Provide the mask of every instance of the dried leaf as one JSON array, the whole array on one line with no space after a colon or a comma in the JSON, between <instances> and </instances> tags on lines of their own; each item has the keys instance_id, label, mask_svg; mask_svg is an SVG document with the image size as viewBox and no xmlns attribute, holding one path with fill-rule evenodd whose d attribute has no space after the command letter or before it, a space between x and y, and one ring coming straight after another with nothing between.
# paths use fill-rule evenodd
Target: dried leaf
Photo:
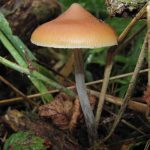
<instances>
[{"instance_id":1,"label":"dried leaf","mask_svg":"<svg viewBox=\"0 0 150 150\"><path fill-rule=\"evenodd\" d=\"M69 126L70 130L71 130L76 127L77 121L79 117L81 114L81 110L80 103L78 98L76 98L74 102L73 112Z\"/></svg>"},{"instance_id":2,"label":"dried leaf","mask_svg":"<svg viewBox=\"0 0 150 150\"><path fill-rule=\"evenodd\" d=\"M70 100L69 96L68 96L64 93L60 93L59 95L55 97L54 101L51 102L51 103L43 105L39 107L39 115L45 117L50 117L55 125L59 126L61 129L65 129L69 127L68 126L70 121L70 119L72 115L73 106L73 102Z\"/></svg>"},{"instance_id":3,"label":"dried leaf","mask_svg":"<svg viewBox=\"0 0 150 150\"><path fill-rule=\"evenodd\" d=\"M71 98L64 93L61 93L55 97L54 101L51 102L51 103L43 105L39 107L39 115L43 117L48 117L52 119L53 123L59 127L61 129L68 129L68 128L72 130L74 128L75 128L78 121L78 120L82 118L83 114L81 113L81 109L79 100L77 97L74 102L69 99ZM96 97L92 95L89 94L88 96L89 96L90 103L92 107L92 109L94 109L96 102Z\"/></svg>"}]
</instances>

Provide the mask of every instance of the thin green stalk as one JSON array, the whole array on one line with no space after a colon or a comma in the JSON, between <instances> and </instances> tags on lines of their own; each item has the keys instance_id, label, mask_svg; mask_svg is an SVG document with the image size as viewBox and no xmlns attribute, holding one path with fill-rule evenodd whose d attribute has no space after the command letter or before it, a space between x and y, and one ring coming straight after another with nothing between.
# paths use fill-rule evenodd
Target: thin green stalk
<instances>
[{"instance_id":1,"label":"thin green stalk","mask_svg":"<svg viewBox=\"0 0 150 150\"><path fill-rule=\"evenodd\" d=\"M26 68L28 67L28 66L24 60L19 54L17 51L5 36L0 30L0 39L6 48L13 57L17 62L17 63Z\"/></svg>"},{"instance_id":2,"label":"thin green stalk","mask_svg":"<svg viewBox=\"0 0 150 150\"><path fill-rule=\"evenodd\" d=\"M20 66L15 63L12 62L0 56L0 63L6 66L7 67L8 67L22 73L29 74L30 74L30 71L26 68Z\"/></svg>"},{"instance_id":3,"label":"thin green stalk","mask_svg":"<svg viewBox=\"0 0 150 150\"><path fill-rule=\"evenodd\" d=\"M52 87L53 88L60 89L58 90L62 91L71 96L76 96L76 94L72 91L58 84L52 80L46 77L40 73L36 71L31 71L28 69L20 66L0 56L0 63L1 63L6 66L17 71L24 73L28 75L28 77L32 77L40 80L45 83L46 83Z\"/></svg>"},{"instance_id":4,"label":"thin green stalk","mask_svg":"<svg viewBox=\"0 0 150 150\"><path fill-rule=\"evenodd\" d=\"M11 43L6 37L3 33L3 32L0 31L0 40L1 40L3 44L9 52L19 65L25 68L28 68L28 64L19 53ZM29 77L29 78L35 87L42 93L46 91L47 91L47 89L44 84L37 80L31 77ZM43 101L45 104L45 100L48 101L49 101L53 99L52 95L49 94L49 95L44 96L43 99L44 97Z\"/></svg>"},{"instance_id":5,"label":"thin green stalk","mask_svg":"<svg viewBox=\"0 0 150 150\"><path fill-rule=\"evenodd\" d=\"M45 83L49 84L52 88L54 88L59 89L59 90L64 92L71 96L76 96L76 94L70 90L58 84L52 80L46 77L40 73L36 71L32 71L30 75L31 76L36 78L44 82Z\"/></svg>"}]
</instances>

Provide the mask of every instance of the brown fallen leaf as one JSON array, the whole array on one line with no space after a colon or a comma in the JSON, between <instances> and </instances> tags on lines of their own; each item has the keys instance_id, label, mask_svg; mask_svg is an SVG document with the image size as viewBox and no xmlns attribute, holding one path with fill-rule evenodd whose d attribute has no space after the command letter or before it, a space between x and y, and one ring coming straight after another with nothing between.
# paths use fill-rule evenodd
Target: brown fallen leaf
<instances>
[{"instance_id":1,"label":"brown fallen leaf","mask_svg":"<svg viewBox=\"0 0 150 150\"><path fill-rule=\"evenodd\" d=\"M70 126L68 126L72 115L73 107L73 103L70 99L69 96L64 93L60 93L60 94L55 97L55 98L51 103L43 105L39 107L39 115L43 117L48 117L52 119L53 123L59 127L61 129L66 129Z\"/></svg>"},{"instance_id":2,"label":"brown fallen leaf","mask_svg":"<svg viewBox=\"0 0 150 150\"><path fill-rule=\"evenodd\" d=\"M64 93L59 93L51 103L43 105L39 107L39 115L43 117L48 117L52 119L53 123L59 127L59 128L64 130L65 129L69 129L71 130L76 127L76 125L79 119L81 119L83 115L82 116L80 105L79 99L77 98L73 101L71 100L69 96ZM89 94L89 98L92 109L94 109L96 102L96 97L92 95Z\"/></svg>"}]
</instances>

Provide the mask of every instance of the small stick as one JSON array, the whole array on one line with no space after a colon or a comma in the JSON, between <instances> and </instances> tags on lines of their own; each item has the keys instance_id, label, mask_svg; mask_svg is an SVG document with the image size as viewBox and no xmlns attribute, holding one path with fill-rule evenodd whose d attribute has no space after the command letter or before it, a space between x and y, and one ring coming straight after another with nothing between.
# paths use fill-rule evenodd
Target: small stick
<instances>
[{"instance_id":1,"label":"small stick","mask_svg":"<svg viewBox=\"0 0 150 150\"><path fill-rule=\"evenodd\" d=\"M99 95L99 99L96 115L96 123L97 127L100 120L101 115L104 102L105 98L105 94L106 94L109 81L109 79L111 72L113 64L113 59L116 54L126 45L132 40L130 39L132 39L145 28L145 25L143 25L140 30L139 30L131 36L126 40L125 40L123 44L122 44L114 50L115 48L116 47L111 47L108 51L107 57L105 70L104 73L104 78L101 90L101 94ZM127 34L127 31L129 31L129 27L133 27L132 26L131 22L127 27L119 37L119 39L118 41L122 42L121 41L123 40L122 35L123 33L126 34ZM130 21L133 23L135 23L135 21ZM138 19L140 17L136 18ZM138 16L140 15L136 15ZM125 39L125 36L124 37Z\"/></svg>"},{"instance_id":2,"label":"small stick","mask_svg":"<svg viewBox=\"0 0 150 150\"><path fill-rule=\"evenodd\" d=\"M109 81L109 79L111 72L113 64L113 61L112 61L114 53L114 47L110 48L112 49L109 49L107 56L106 65L104 73L104 78L101 90L99 97L99 98L96 114L96 125L98 129L98 125L100 120L103 107L104 103L105 97L106 94Z\"/></svg>"},{"instance_id":3,"label":"small stick","mask_svg":"<svg viewBox=\"0 0 150 150\"><path fill-rule=\"evenodd\" d=\"M138 132L143 135L146 135L146 133L139 129L135 126L129 122L124 119L122 119L121 122L132 129ZM108 110L105 110L108 112L115 117L116 117L116 114Z\"/></svg>"},{"instance_id":4,"label":"small stick","mask_svg":"<svg viewBox=\"0 0 150 150\"><path fill-rule=\"evenodd\" d=\"M68 77L71 73L73 68L74 62L74 56L73 52L72 52L69 57L67 62L64 66L60 71L60 74L63 75L63 79L62 77L59 77L59 83L63 83Z\"/></svg>"},{"instance_id":5,"label":"small stick","mask_svg":"<svg viewBox=\"0 0 150 150\"><path fill-rule=\"evenodd\" d=\"M129 101L128 108L138 112L140 112L144 114L146 114L148 110L148 108L147 104L142 103L134 101L132 99ZM116 105L121 106L123 105L123 99L121 99L121 98L106 94L106 98L105 96L106 101ZM89 94L90 93L96 96L97 98L99 96L99 92L93 90L89 90Z\"/></svg>"},{"instance_id":6,"label":"small stick","mask_svg":"<svg viewBox=\"0 0 150 150\"><path fill-rule=\"evenodd\" d=\"M146 143L144 150L148 150L150 146L150 138Z\"/></svg>"},{"instance_id":7,"label":"small stick","mask_svg":"<svg viewBox=\"0 0 150 150\"><path fill-rule=\"evenodd\" d=\"M131 100L129 103L128 107L133 110L136 111L140 112L144 114L148 111L148 106L146 104L134 101ZM123 102L123 100L121 98L106 94L106 101L119 106L122 106ZM21 97L16 97L18 98L12 98L8 99L0 100L0 105L4 105L16 102L19 102L25 100ZM46 94L59 92L57 89L57 91L55 90L51 90L53 91L49 91L45 93L40 94L42 93L39 93L26 96L31 99L32 98L36 98ZM97 97L99 96L99 92L93 90L89 90L89 94L90 93L96 96ZM76 87L72 87L70 88L74 88Z\"/></svg>"},{"instance_id":8,"label":"small stick","mask_svg":"<svg viewBox=\"0 0 150 150\"><path fill-rule=\"evenodd\" d=\"M106 94L109 81L109 79L111 72L113 64L113 59L116 53L114 49L116 48L114 47L112 47L108 52L107 58L106 65L104 73L104 79L101 90L101 94L99 95L99 99L98 106L96 114L96 123L97 127L100 120L102 110L105 98L105 94ZM119 35L118 42L119 42L123 41L129 32L136 23L144 14L145 13L147 4L145 4L145 5L139 12L132 20L130 23L125 29L120 36Z\"/></svg>"},{"instance_id":9,"label":"small stick","mask_svg":"<svg viewBox=\"0 0 150 150\"><path fill-rule=\"evenodd\" d=\"M132 129L142 134L142 135L146 135L146 133L139 129L135 126L132 124L128 122L124 119L121 120L122 122L123 123Z\"/></svg>"},{"instance_id":10,"label":"small stick","mask_svg":"<svg viewBox=\"0 0 150 150\"><path fill-rule=\"evenodd\" d=\"M118 41L120 42L124 40L126 36L132 28L143 15L145 14L147 5L149 4L147 2L143 7L136 15L132 20L125 30L123 31L119 37Z\"/></svg>"},{"instance_id":11,"label":"small stick","mask_svg":"<svg viewBox=\"0 0 150 150\"><path fill-rule=\"evenodd\" d=\"M122 105L115 120L111 129L107 136L104 139L104 141L108 140L111 136L115 130L119 123L122 117L122 115L123 115L130 100L133 93L133 92L136 82L139 72L140 68L141 69L144 59L146 46L147 40L147 34L146 36L141 50L136 66L134 72L134 74L133 74L128 87L126 94L124 98L123 104Z\"/></svg>"},{"instance_id":12,"label":"small stick","mask_svg":"<svg viewBox=\"0 0 150 150\"><path fill-rule=\"evenodd\" d=\"M0 105L1 105L17 102L21 101L24 99L21 97L15 97L17 98L12 98L8 99L0 100ZM46 94L51 94L56 93L61 91L58 90L51 90L45 93L41 93L43 94L40 93L34 94L27 96L30 98L34 98L39 97ZM127 73L111 77L110 80L110 81L113 80L122 78L133 75L133 72L129 72L131 73ZM98 84L103 82L103 79L99 80L98 80L86 83L87 86L90 85ZM138 73L143 73L148 72L148 69L143 69L145 70L142 70ZM69 89L75 89L75 86L68 86L70 87L66 87ZM99 91L98 94L99 96Z\"/></svg>"},{"instance_id":13,"label":"small stick","mask_svg":"<svg viewBox=\"0 0 150 150\"><path fill-rule=\"evenodd\" d=\"M37 106L37 104L33 102L23 93L12 84L7 80L0 75L0 80L8 86L15 92L19 95L24 99L28 101L26 102L28 102L33 105L36 106Z\"/></svg>"}]
</instances>

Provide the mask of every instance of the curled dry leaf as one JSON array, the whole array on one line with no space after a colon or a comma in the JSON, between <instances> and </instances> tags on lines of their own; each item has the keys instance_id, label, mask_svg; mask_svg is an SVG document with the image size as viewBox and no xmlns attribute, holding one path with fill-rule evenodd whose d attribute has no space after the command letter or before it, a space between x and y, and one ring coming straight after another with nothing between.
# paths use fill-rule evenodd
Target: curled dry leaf
<instances>
[{"instance_id":1,"label":"curled dry leaf","mask_svg":"<svg viewBox=\"0 0 150 150\"><path fill-rule=\"evenodd\" d=\"M71 129L75 128L78 120L82 118L82 116L79 99L77 98L76 97L75 101L72 101L69 96L64 93L61 93L55 97L54 101L51 102L51 103L43 105L39 107L39 115L43 117L48 117L52 119L53 123L59 127L61 129ZM94 109L96 102L96 97L92 95L89 94L90 103L92 107L92 109Z\"/></svg>"},{"instance_id":2,"label":"curled dry leaf","mask_svg":"<svg viewBox=\"0 0 150 150\"><path fill-rule=\"evenodd\" d=\"M144 94L143 98L146 103L150 106L150 86L148 86L146 90L145 92L144 90Z\"/></svg>"},{"instance_id":3,"label":"curled dry leaf","mask_svg":"<svg viewBox=\"0 0 150 150\"><path fill-rule=\"evenodd\" d=\"M77 121L79 117L81 114L81 110L80 103L78 98L76 98L74 102L73 112L69 125L70 130L71 130L76 127Z\"/></svg>"},{"instance_id":4,"label":"curled dry leaf","mask_svg":"<svg viewBox=\"0 0 150 150\"><path fill-rule=\"evenodd\" d=\"M80 120L82 116L81 109L79 99L80 98L76 98L74 102L73 113L71 118L69 127L70 129L71 130L76 127L76 125L79 118ZM96 102L96 97L93 95L88 94L88 95L92 109L94 109Z\"/></svg>"},{"instance_id":5,"label":"curled dry leaf","mask_svg":"<svg viewBox=\"0 0 150 150\"><path fill-rule=\"evenodd\" d=\"M54 101L51 102L51 103L43 105L39 107L39 115L45 117L50 117L55 125L59 126L61 129L65 129L68 128L68 123L70 120L72 113L73 108L73 104L71 100L69 99L69 95L68 97L65 93L61 93L55 97Z\"/></svg>"}]
</instances>

